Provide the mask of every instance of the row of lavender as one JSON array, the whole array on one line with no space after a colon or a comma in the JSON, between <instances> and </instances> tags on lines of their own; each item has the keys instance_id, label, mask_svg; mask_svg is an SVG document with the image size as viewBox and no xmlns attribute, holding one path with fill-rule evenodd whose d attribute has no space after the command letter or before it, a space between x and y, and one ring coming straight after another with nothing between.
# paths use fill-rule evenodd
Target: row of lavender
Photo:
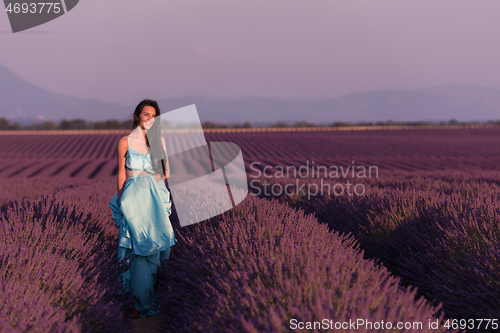
<instances>
[{"instance_id":1,"label":"row of lavender","mask_svg":"<svg viewBox=\"0 0 500 333\"><path fill-rule=\"evenodd\" d=\"M270 201L250 195L235 208L210 220L177 230L176 236L179 241L175 246L165 268L159 270L161 302L160 313L163 323L163 331L182 332L286 332L292 330L312 332L329 331L358 332L445 332L444 323L438 313L439 307L433 307L422 298L415 299L416 290L408 290L400 286L399 279L373 261L364 259L353 238L330 232L311 215L306 215L274 200ZM173 214L174 226L178 224Z\"/></svg>"},{"instance_id":2,"label":"row of lavender","mask_svg":"<svg viewBox=\"0 0 500 333\"><path fill-rule=\"evenodd\" d=\"M23 178L0 178L0 210L6 210L7 206L15 201L18 201L24 199L36 198L42 195L46 195L54 193L62 189L75 187L93 182L93 180L83 178L57 177L45 177Z\"/></svg>"},{"instance_id":3,"label":"row of lavender","mask_svg":"<svg viewBox=\"0 0 500 333\"><path fill-rule=\"evenodd\" d=\"M111 192L103 190L102 184L94 184L60 190L55 194L46 194L38 197L6 203L0 217L0 332L129 332L131 325L130 320L124 316L125 309L132 305L132 296L122 292L122 288L115 276L116 272L127 268L116 264L116 242L117 232L110 220L108 203ZM33 197L32 185L40 185L43 180L22 183L11 181L20 196ZM43 187L49 191L64 184L64 180L53 179ZM4 201L8 201L8 195L2 195ZM66 180L66 185L70 184L72 180Z\"/></svg>"},{"instance_id":4,"label":"row of lavender","mask_svg":"<svg viewBox=\"0 0 500 333\"><path fill-rule=\"evenodd\" d=\"M320 223L325 223L331 229L345 234L349 233L357 239L367 258L377 258L393 273L400 277L404 284L418 287L418 295L423 295L434 304L442 302L445 315L468 321L478 319L500 319L500 220L500 171L471 172L444 171L429 173L399 173L377 179L350 179L352 183L364 184L366 191L365 195L336 195L332 192L315 193L317 187L329 183L332 187L336 183L345 183L346 179L340 181L316 180L277 179L266 182L276 184L275 196L269 191L265 193L263 187L253 192L267 198L275 197L295 208L304 209L306 213L314 213ZM477 320L468 331L486 332L485 323L479 330ZM289 195L277 192L276 188L283 188L288 184ZM293 190L307 182L303 189L311 189L310 193ZM261 185L265 179L259 179L256 183Z\"/></svg>"},{"instance_id":5,"label":"row of lavender","mask_svg":"<svg viewBox=\"0 0 500 333\"><path fill-rule=\"evenodd\" d=\"M267 167L268 172L272 172L274 166L281 165L298 167L306 167L312 170L313 166L351 166L353 160L356 165L376 166L381 170L432 170L455 169L467 170L482 169L495 170L500 169L500 128L489 129L392 130L345 132L295 132L259 133L206 133L207 142L233 142L241 147L248 173L257 173ZM117 141L125 134L84 134L72 135L62 134L60 135L1 135L0 155L0 177L17 177L30 178L40 176L77 177L95 179L117 175L116 152ZM177 144L184 139L179 136Z\"/></svg>"},{"instance_id":6,"label":"row of lavender","mask_svg":"<svg viewBox=\"0 0 500 333\"><path fill-rule=\"evenodd\" d=\"M291 132L279 133L210 133L204 134L209 142L234 142L241 147L244 159L248 162L258 162L254 168L272 167L278 165L299 167L307 164L317 166L350 166L353 160L355 165L374 166L386 170L406 170L410 171L459 169L468 171L476 169L485 170L500 170L500 127L491 129L423 130L390 130L347 132L307 132L295 133ZM247 171L254 172L248 166ZM272 168L269 173L274 173Z\"/></svg>"}]
</instances>

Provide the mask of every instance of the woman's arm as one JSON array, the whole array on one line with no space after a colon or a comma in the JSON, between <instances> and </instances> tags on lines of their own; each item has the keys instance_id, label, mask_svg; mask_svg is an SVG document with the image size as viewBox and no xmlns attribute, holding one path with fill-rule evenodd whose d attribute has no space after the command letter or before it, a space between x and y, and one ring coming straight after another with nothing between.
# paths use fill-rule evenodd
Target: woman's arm
<instances>
[{"instance_id":1,"label":"woman's arm","mask_svg":"<svg viewBox=\"0 0 500 333\"><path fill-rule=\"evenodd\" d=\"M118 168L117 179L117 185L118 199L120 201L123 190L124 184L127 178L126 174L125 165L126 158L125 155L128 149L128 145L126 137L124 137L119 140L117 147L117 164Z\"/></svg>"},{"instance_id":2,"label":"woman's arm","mask_svg":"<svg viewBox=\"0 0 500 333\"><path fill-rule=\"evenodd\" d=\"M163 147L165 151L166 156L165 167L165 174L163 178L164 179L170 177L170 171L168 159L168 155L167 154L165 141L163 137L161 137Z\"/></svg>"}]
</instances>

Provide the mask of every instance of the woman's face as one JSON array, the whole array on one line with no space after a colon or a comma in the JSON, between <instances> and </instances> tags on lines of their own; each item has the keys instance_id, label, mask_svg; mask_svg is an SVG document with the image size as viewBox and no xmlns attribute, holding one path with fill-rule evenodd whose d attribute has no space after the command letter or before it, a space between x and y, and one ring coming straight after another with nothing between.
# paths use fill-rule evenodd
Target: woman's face
<instances>
[{"instance_id":1,"label":"woman's face","mask_svg":"<svg viewBox=\"0 0 500 333\"><path fill-rule=\"evenodd\" d=\"M145 106L139 116L139 124L142 128L147 130L150 129L155 120L156 112L155 108L151 106Z\"/></svg>"}]
</instances>

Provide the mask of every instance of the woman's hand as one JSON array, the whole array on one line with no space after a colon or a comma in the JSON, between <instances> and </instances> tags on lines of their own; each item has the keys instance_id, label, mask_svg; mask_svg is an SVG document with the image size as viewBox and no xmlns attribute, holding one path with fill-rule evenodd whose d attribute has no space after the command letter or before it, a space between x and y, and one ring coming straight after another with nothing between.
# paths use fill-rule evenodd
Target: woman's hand
<instances>
[{"instance_id":1,"label":"woman's hand","mask_svg":"<svg viewBox=\"0 0 500 333\"><path fill-rule=\"evenodd\" d=\"M120 205L120 214L123 218L123 214L121 210L121 193L118 193L118 202Z\"/></svg>"},{"instance_id":2,"label":"woman's hand","mask_svg":"<svg viewBox=\"0 0 500 333\"><path fill-rule=\"evenodd\" d=\"M159 182L161 180L165 180L167 177L167 175L164 175L162 178L161 174L157 173L156 172L155 177L157 182Z\"/></svg>"},{"instance_id":3,"label":"woman's hand","mask_svg":"<svg viewBox=\"0 0 500 333\"><path fill-rule=\"evenodd\" d=\"M153 176L155 176L157 182L161 182L159 181L163 180L160 174L158 173L157 173Z\"/></svg>"}]
</instances>

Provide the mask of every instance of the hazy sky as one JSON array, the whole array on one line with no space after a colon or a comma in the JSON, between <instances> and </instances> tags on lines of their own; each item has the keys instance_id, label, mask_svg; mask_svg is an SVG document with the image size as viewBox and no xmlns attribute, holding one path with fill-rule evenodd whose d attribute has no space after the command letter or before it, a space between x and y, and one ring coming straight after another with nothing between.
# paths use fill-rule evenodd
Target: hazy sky
<instances>
[{"instance_id":1,"label":"hazy sky","mask_svg":"<svg viewBox=\"0 0 500 333\"><path fill-rule=\"evenodd\" d=\"M205 0L82 0L72 11L53 21L23 32L12 34L6 12L0 12L0 63L27 80L52 91L79 97L126 102L148 97L157 99L190 95L202 95L218 97L265 96L295 98L329 98L352 92L385 89L418 89L440 84L461 83L495 87L500 88L500 45L498 41L500 4L499 0L298 0Z\"/></svg>"}]
</instances>

